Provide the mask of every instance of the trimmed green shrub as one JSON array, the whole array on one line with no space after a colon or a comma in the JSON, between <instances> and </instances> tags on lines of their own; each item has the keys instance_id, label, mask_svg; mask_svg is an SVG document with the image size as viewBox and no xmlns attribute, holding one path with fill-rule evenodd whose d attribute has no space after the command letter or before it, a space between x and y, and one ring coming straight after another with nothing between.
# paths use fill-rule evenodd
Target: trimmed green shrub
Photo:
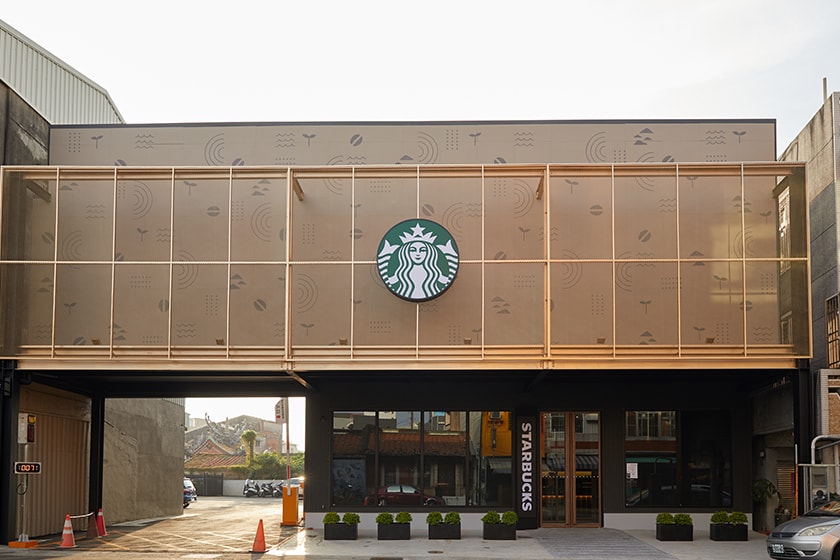
<instances>
[{"instance_id":1,"label":"trimmed green shrub","mask_svg":"<svg viewBox=\"0 0 840 560\"><path fill-rule=\"evenodd\" d=\"M394 524L394 517L392 513L382 512L376 516L375 520L377 524Z\"/></svg>"},{"instance_id":2,"label":"trimmed green shrub","mask_svg":"<svg viewBox=\"0 0 840 560\"><path fill-rule=\"evenodd\" d=\"M731 513L729 521L730 523L738 525L743 524L748 524L748 519L747 515L743 512L735 511Z\"/></svg>"},{"instance_id":3,"label":"trimmed green shrub","mask_svg":"<svg viewBox=\"0 0 840 560\"><path fill-rule=\"evenodd\" d=\"M693 525L693 521L690 515L685 513L679 513L674 515L674 520L675 524L680 525Z\"/></svg>"},{"instance_id":4,"label":"trimmed green shrub","mask_svg":"<svg viewBox=\"0 0 840 560\"><path fill-rule=\"evenodd\" d=\"M518 522L518 515L513 511L507 511L503 513L501 519L502 523L509 526L515 526Z\"/></svg>"},{"instance_id":5,"label":"trimmed green shrub","mask_svg":"<svg viewBox=\"0 0 840 560\"><path fill-rule=\"evenodd\" d=\"M360 517L357 513L349 512L344 513L342 518L342 522L348 525L356 525L360 523Z\"/></svg>"},{"instance_id":6,"label":"trimmed green shrub","mask_svg":"<svg viewBox=\"0 0 840 560\"><path fill-rule=\"evenodd\" d=\"M673 514L665 512L657 514L656 520L656 524L663 525L670 525L675 523Z\"/></svg>"},{"instance_id":7,"label":"trimmed green shrub","mask_svg":"<svg viewBox=\"0 0 840 560\"><path fill-rule=\"evenodd\" d=\"M721 524L730 523L730 514L725 511L720 511L713 513L709 521L714 524Z\"/></svg>"},{"instance_id":8,"label":"trimmed green shrub","mask_svg":"<svg viewBox=\"0 0 840 560\"><path fill-rule=\"evenodd\" d=\"M395 518L395 522L398 524L407 524L412 521L412 517L410 513L406 512L398 512Z\"/></svg>"},{"instance_id":9,"label":"trimmed green shrub","mask_svg":"<svg viewBox=\"0 0 840 560\"><path fill-rule=\"evenodd\" d=\"M446 513L444 517L444 523L449 524L459 524L461 521L460 514L457 512L451 511Z\"/></svg>"},{"instance_id":10,"label":"trimmed green shrub","mask_svg":"<svg viewBox=\"0 0 840 560\"><path fill-rule=\"evenodd\" d=\"M338 513L334 512L329 512L324 515L323 520L323 524L336 524L340 522L340 517Z\"/></svg>"}]
</instances>

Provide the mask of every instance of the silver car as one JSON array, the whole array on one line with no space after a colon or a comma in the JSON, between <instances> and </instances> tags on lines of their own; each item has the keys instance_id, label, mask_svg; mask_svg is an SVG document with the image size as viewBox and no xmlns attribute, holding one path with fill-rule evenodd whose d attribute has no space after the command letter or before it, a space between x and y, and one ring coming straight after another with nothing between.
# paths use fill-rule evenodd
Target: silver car
<instances>
[{"instance_id":1,"label":"silver car","mask_svg":"<svg viewBox=\"0 0 840 560\"><path fill-rule=\"evenodd\" d=\"M767 540L767 551L770 557L776 559L794 559L805 558L817 560L840 560L840 506L840 501L831 501L806 513L799 517L783 523L774 528Z\"/></svg>"}]
</instances>

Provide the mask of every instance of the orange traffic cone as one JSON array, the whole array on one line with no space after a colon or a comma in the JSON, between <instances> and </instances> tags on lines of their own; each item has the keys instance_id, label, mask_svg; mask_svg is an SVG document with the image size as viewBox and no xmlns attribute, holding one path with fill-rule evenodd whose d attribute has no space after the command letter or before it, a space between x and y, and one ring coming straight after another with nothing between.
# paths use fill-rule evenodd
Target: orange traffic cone
<instances>
[{"instance_id":1,"label":"orange traffic cone","mask_svg":"<svg viewBox=\"0 0 840 560\"><path fill-rule=\"evenodd\" d=\"M73 530L69 513L66 516L64 525L62 533L62 540L59 546L62 548L76 547Z\"/></svg>"},{"instance_id":2,"label":"orange traffic cone","mask_svg":"<svg viewBox=\"0 0 840 560\"><path fill-rule=\"evenodd\" d=\"M106 530L102 508L99 508L96 519L96 524L98 536L101 537L105 536L108 534Z\"/></svg>"},{"instance_id":3,"label":"orange traffic cone","mask_svg":"<svg viewBox=\"0 0 840 560\"><path fill-rule=\"evenodd\" d=\"M266 548L264 534L263 520L261 518L258 525L257 531L254 542L252 548L249 552L266 552Z\"/></svg>"}]
</instances>

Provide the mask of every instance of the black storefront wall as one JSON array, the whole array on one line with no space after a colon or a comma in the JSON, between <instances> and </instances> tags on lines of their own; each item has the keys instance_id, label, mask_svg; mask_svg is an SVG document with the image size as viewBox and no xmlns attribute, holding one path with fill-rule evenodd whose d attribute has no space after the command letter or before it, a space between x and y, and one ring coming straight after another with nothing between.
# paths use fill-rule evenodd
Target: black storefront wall
<instances>
[{"instance_id":1,"label":"black storefront wall","mask_svg":"<svg viewBox=\"0 0 840 560\"><path fill-rule=\"evenodd\" d=\"M539 463L541 441L540 414L547 411L570 410L599 412L602 424L600 439L601 515L655 512L662 508L627 507L625 503L625 411L633 410L724 411L731 420L733 510L751 512L752 457L751 392L789 373L784 371L704 370L700 371L663 370L606 372L600 371L554 372L537 383L538 375L533 372L459 372L437 373L398 372L368 377L354 373L310 378L317 389L307 397L307 477L306 512L330 511L332 414L337 411L360 410L508 410L513 412L513 466L511 478L515 511L519 514L522 528L532 528L540 525L540 494ZM528 483L533 494L528 496ZM467 507L467 512L479 510Z\"/></svg>"}]
</instances>

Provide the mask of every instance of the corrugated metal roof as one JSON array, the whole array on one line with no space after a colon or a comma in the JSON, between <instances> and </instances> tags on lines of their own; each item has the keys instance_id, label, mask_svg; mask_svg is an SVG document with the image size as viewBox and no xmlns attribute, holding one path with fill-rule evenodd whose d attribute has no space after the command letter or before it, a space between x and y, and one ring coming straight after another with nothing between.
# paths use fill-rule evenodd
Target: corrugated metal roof
<instances>
[{"instance_id":1,"label":"corrugated metal roof","mask_svg":"<svg viewBox=\"0 0 840 560\"><path fill-rule=\"evenodd\" d=\"M122 124L124 120L106 90L68 65L0 19L0 79L36 110L51 124Z\"/></svg>"}]
</instances>

